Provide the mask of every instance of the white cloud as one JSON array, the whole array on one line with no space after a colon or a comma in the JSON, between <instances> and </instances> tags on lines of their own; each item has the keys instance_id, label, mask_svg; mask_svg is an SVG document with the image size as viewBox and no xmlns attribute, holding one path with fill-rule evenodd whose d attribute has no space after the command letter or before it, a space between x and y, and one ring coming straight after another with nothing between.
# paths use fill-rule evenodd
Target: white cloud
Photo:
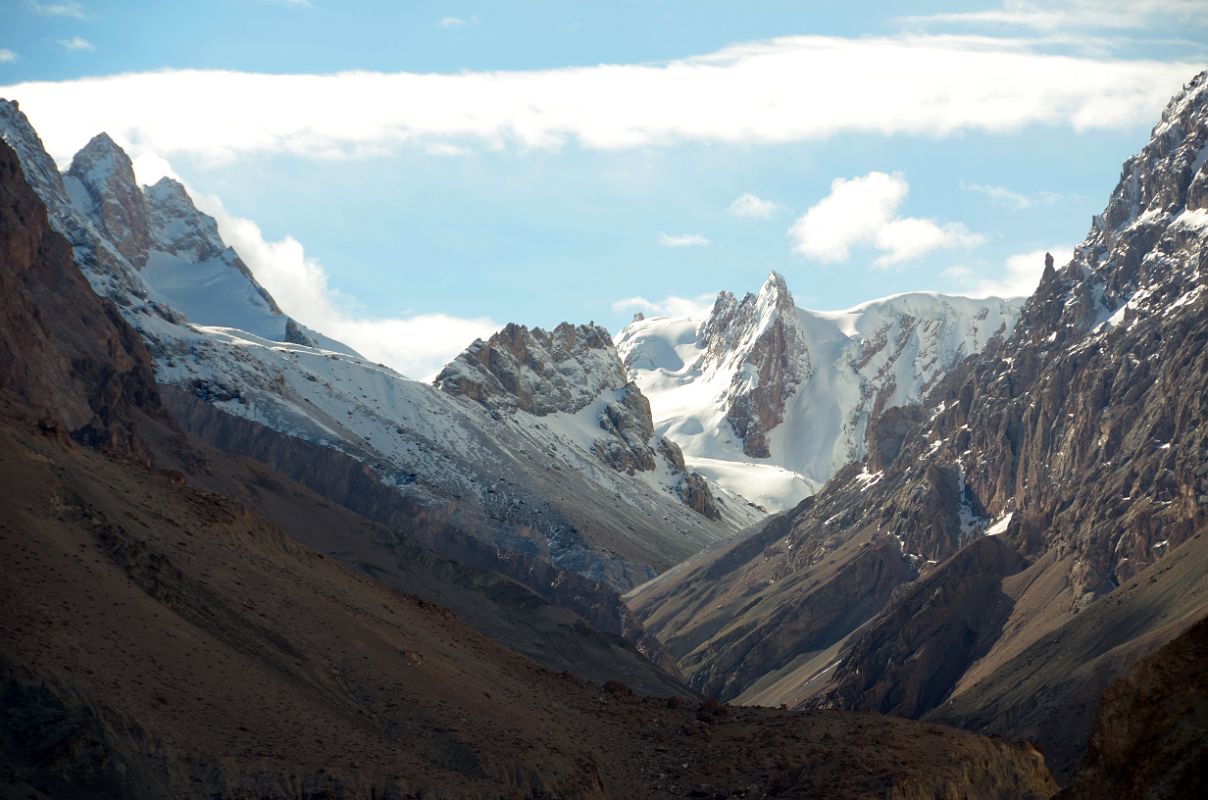
<instances>
[{"instance_id":1,"label":"white cloud","mask_svg":"<svg viewBox=\"0 0 1208 800\"><path fill-rule=\"evenodd\" d=\"M744 193L733 201L727 209L730 214L738 217L751 218L767 218L771 216L779 209L779 205L773 201L760 198L750 193Z\"/></svg>"},{"instance_id":2,"label":"white cloud","mask_svg":"<svg viewBox=\"0 0 1208 800\"><path fill-rule=\"evenodd\" d=\"M960 187L964 190L982 194L999 204L1018 210L1028 209L1033 205L1031 199L1025 195L1001 186L962 182Z\"/></svg>"},{"instance_id":3,"label":"white cloud","mask_svg":"<svg viewBox=\"0 0 1208 800\"><path fill-rule=\"evenodd\" d=\"M87 18L88 12L80 3L72 2L42 3L32 0L29 4L37 13L48 16L57 16L81 19Z\"/></svg>"},{"instance_id":4,"label":"white cloud","mask_svg":"<svg viewBox=\"0 0 1208 800\"><path fill-rule=\"evenodd\" d=\"M0 48L0 63L10 63L16 61L18 58L18 54L12 50Z\"/></svg>"},{"instance_id":5,"label":"white cloud","mask_svg":"<svg viewBox=\"0 0 1208 800\"><path fill-rule=\"evenodd\" d=\"M290 235L276 241L266 240L256 222L230 214L218 198L190 191L199 208L216 218L222 238L238 252L255 276L285 312L307 326L347 344L371 360L385 364L408 376L422 380L430 380L476 338L487 338L503 326L488 317L463 318L441 313L431 313L394 317L373 317L356 311L353 303L331 287L325 270L319 262L306 254L301 243ZM140 158L135 166L140 182L172 172L166 162L152 158Z\"/></svg>"},{"instance_id":6,"label":"white cloud","mask_svg":"<svg viewBox=\"0 0 1208 800\"><path fill-rule=\"evenodd\" d=\"M588 66L523 72L276 74L199 70L169 70L54 82L33 82L1 87L0 95L20 99L54 157L65 161L98 130L107 130L117 141L166 155L189 153L220 160L254 152L288 152L314 157L376 155L439 140L488 147L557 148L569 142L596 149L615 149L694 141L753 144L813 140L853 133L947 136L969 131L1008 132L1033 124L1068 126L1079 131L1150 123L1166 101L1202 64L1055 55L1038 51L1024 39L907 35L878 38L788 37L734 46L703 56L660 63ZM801 81L800 75L826 75L826 80Z\"/></svg>"},{"instance_id":7,"label":"white cloud","mask_svg":"<svg viewBox=\"0 0 1208 800\"><path fill-rule=\"evenodd\" d=\"M96 47L84 37L76 36L69 39L63 39L57 40L57 43L67 51L92 51Z\"/></svg>"},{"instance_id":8,"label":"white cloud","mask_svg":"<svg viewBox=\"0 0 1208 800\"><path fill-rule=\"evenodd\" d=\"M698 234L683 234L673 235L661 233L657 240L659 244L665 247L671 247L675 248L708 246L712 242L707 238Z\"/></svg>"},{"instance_id":9,"label":"white cloud","mask_svg":"<svg viewBox=\"0 0 1208 800\"><path fill-rule=\"evenodd\" d=\"M476 16L472 16L468 18L464 18L453 16L446 16L437 20L435 24L439 27L447 29L452 28L458 28L470 26L476 26L480 24L480 19Z\"/></svg>"},{"instance_id":10,"label":"white cloud","mask_svg":"<svg viewBox=\"0 0 1208 800\"><path fill-rule=\"evenodd\" d=\"M873 262L880 268L915 259L940 248L973 247L983 242L985 237L971 232L960 223L941 223L928 219L897 216L909 190L908 184L902 175L874 171L864 176L849 179L837 178L832 182L830 194L812 207L795 222L789 231L797 253L816 260L830 263L847 261L853 246L870 245L883 253Z\"/></svg>"},{"instance_id":11,"label":"white cloud","mask_svg":"<svg viewBox=\"0 0 1208 800\"><path fill-rule=\"evenodd\" d=\"M715 298L713 294L706 293L690 298L669 296L659 301L653 301L641 296L637 296L620 299L612 303L612 311L619 313L638 310L648 317L688 317L697 316L709 310L712 306Z\"/></svg>"},{"instance_id":12,"label":"white cloud","mask_svg":"<svg viewBox=\"0 0 1208 800\"><path fill-rule=\"evenodd\" d=\"M987 197L996 204L1015 210L1025 210L1040 205L1050 205L1062 199L1062 195L1054 192L1043 191L1030 195L1018 192L1002 186L973 183L967 183L962 181L959 186L963 190L981 194Z\"/></svg>"},{"instance_id":13,"label":"white cloud","mask_svg":"<svg viewBox=\"0 0 1208 800\"><path fill-rule=\"evenodd\" d=\"M941 274L953 281L957 290L974 297L1018 297L1031 295L1036 288L1044 269L1046 251L1051 253L1058 269L1068 264L1073 254L1073 247L1058 246L1047 249L1040 249L1009 256L993 275L987 275L984 270L978 270L965 266L953 266Z\"/></svg>"},{"instance_id":14,"label":"white cloud","mask_svg":"<svg viewBox=\"0 0 1208 800\"><path fill-rule=\"evenodd\" d=\"M1044 0L1006 0L999 8L968 12L941 13L930 15L906 17L901 20L913 24L950 24L988 27L1015 27L1043 31L1066 31L1072 29L1097 29L1122 30L1144 28L1158 21L1205 26L1206 18L1203 0Z\"/></svg>"},{"instance_id":15,"label":"white cloud","mask_svg":"<svg viewBox=\"0 0 1208 800\"><path fill-rule=\"evenodd\" d=\"M152 185L165 176L183 183L185 182L177 175L169 162L155 153L145 152L132 159L132 166L137 182L141 185ZM193 196L193 191L189 190L190 196ZM215 203L219 202L215 199Z\"/></svg>"}]
</instances>

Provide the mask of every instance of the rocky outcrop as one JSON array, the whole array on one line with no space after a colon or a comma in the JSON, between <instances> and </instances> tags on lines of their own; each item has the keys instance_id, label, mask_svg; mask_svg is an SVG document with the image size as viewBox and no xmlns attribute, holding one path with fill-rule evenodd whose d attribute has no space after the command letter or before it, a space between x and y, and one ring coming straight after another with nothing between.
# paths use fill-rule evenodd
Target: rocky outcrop
<instances>
[{"instance_id":1,"label":"rocky outcrop","mask_svg":"<svg viewBox=\"0 0 1208 800\"><path fill-rule=\"evenodd\" d=\"M706 480L697 472L686 472L677 489L685 504L698 513L710 519L716 520L721 518L721 512L716 499Z\"/></svg>"},{"instance_id":2,"label":"rocky outcrop","mask_svg":"<svg viewBox=\"0 0 1208 800\"><path fill-rule=\"evenodd\" d=\"M561 324L551 332L510 323L486 341L477 340L441 372L435 380L436 387L449 394L471 400L498 414L522 411L541 417L553 414L576 415L591 406L599 408L594 421L606 436L593 440L590 450L600 461L616 471L631 475L657 470L663 463L675 475L673 491L691 509L711 520L721 520L721 512L705 478L687 468L677 444L661 436L656 438L650 404L636 383L631 382L607 331L598 326Z\"/></svg>"},{"instance_id":3,"label":"rocky outcrop","mask_svg":"<svg viewBox=\"0 0 1208 800\"><path fill-rule=\"evenodd\" d=\"M784 419L785 403L811 369L810 355L799 329L796 308L783 277L773 271L758 294L746 294L740 302L729 292L719 294L710 316L701 329L699 342L705 351L705 366L725 364L739 358L726 399L726 418L743 444L743 453L754 458L770 457L767 433Z\"/></svg>"},{"instance_id":4,"label":"rocky outcrop","mask_svg":"<svg viewBox=\"0 0 1208 800\"><path fill-rule=\"evenodd\" d=\"M510 323L487 340L476 340L438 375L434 383L440 389L450 394L467 398L493 410L517 409L540 416L558 412L574 414L595 401L601 393L622 388L628 381L609 334L600 326L563 323L550 331Z\"/></svg>"},{"instance_id":5,"label":"rocky outcrop","mask_svg":"<svg viewBox=\"0 0 1208 800\"><path fill-rule=\"evenodd\" d=\"M895 460L905 442L917 434L918 429L927 418L927 414L921 406L913 405L888 407L871 418L868 425L866 437L867 454L866 459L866 467L869 473L880 473Z\"/></svg>"},{"instance_id":6,"label":"rocky outcrop","mask_svg":"<svg viewBox=\"0 0 1208 800\"><path fill-rule=\"evenodd\" d=\"M69 190L78 187L79 191L70 192L104 237L114 244L119 253L137 267L145 265L152 243L146 199L136 182L131 161L124 151L105 133L99 133L76 155L66 175Z\"/></svg>"},{"instance_id":7,"label":"rocky outcrop","mask_svg":"<svg viewBox=\"0 0 1208 800\"><path fill-rule=\"evenodd\" d=\"M619 399L606 404L600 416L599 425L611 438L596 440L592 448L600 459L615 469L632 475L636 472L653 470L656 466L655 453L651 445L654 438L654 432L649 403L635 384L629 382L618 391Z\"/></svg>"},{"instance_id":8,"label":"rocky outcrop","mask_svg":"<svg viewBox=\"0 0 1208 800\"><path fill-rule=\"evenodd\" d=\"M810 707L866 708L913 718L932 708L948 696L966 670L987 652L1000 635L1014 603L1000 588L1003 577L1018 572L1023 560L1011 547L997 538L985 537L963 549L934 573L905 587L876 619L869 622L870 634L857 637L830 678L831 691L807 702Z\"/></svg>"}]
</instances>

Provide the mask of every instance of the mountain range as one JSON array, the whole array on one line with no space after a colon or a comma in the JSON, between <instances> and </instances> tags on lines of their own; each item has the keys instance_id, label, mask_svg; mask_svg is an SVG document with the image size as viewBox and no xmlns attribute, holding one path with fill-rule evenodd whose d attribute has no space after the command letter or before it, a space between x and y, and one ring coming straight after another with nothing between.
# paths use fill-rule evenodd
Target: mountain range
<instances>
[{"instance_id":1,"label":"mountain range","mask_svg":"<svg viewBox=\"0 0 1208 800\"><path fill-rule=\"evenodd\" d=\"M819 489L844 465L864 458L867 420L889 408L916 402L957 363L1012 333L1023 300L973 299L929 293L912 293L874 301L840 312L814 312L796 307L783 277L773 272L758 293L737 300L731 292L720 293L708 316L635 320L618 335L617 348L635 381L652 403L657 431L681 444L688 464L712 480L774 510L787 509Z\"/></svg>"},{"instance_id":2,"label":"mountain range","mask_svg":"<svg viewBox=\"0 0 1208 800\"><path fill-rule=\"evenodd\" d=\"M597 325L509 326L470 345L429 384L408 379L287 316L176 180L139 187L127 154L102 132L61 173L16 102L0 100L0 324L0 474L4 474L3 720L0 754L12 797L271 796L386 797L947 796L1014 797L1189 796L1203 788L1208 728L1198 691L1208 597L1208 299L1208 72L1175 96L1067 265L1047 259L1037 292L1023 301L906 293L835 313L798 309L780 274L740 300L727 291L700 317L636 319L615 337Z\"/></svg>"}]
</instances>

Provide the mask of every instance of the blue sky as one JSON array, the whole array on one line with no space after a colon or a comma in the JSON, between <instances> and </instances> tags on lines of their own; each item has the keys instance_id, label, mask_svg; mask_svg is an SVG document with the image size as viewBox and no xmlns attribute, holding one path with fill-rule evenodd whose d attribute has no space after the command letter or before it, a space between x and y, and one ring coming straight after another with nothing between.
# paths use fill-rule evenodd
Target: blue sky
<instances>
[{"instance_id":1,"label":"blue sky","mask_svg":"<svg viewBox=\"0 0 1208 800\"><path fill-rule=\"evenodd\" d=\"M650 314L689 311L722 289L755 291L769 270L783 272L800 305L832 309L906 290L1020 294L1033 286L1046 248L1060 255L1081 240L1118 176L1121 162L1142 146L1166 99L1208 62L1205 0L941 3L661 2L289 2L282 0L141 3L0 1L0 95L18 100L61 164L101 128L128 148L144 181L169 172L182 179L289 313L411 374L424 378L473 338L508 320L541 326L594 320L617 330L636 309Z\"/></svg>"}]
</instances>

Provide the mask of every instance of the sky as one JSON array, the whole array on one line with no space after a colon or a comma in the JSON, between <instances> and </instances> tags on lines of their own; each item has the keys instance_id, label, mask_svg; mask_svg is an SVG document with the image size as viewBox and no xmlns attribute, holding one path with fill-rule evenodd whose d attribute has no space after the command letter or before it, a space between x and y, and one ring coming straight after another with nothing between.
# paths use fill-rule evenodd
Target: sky
<instances>
[{"instance_id":1,"label":"sky","mask_svg":"<svg viewBox=\"0 0 1208 800\"><path fill-rule=\"evenodd\" d=\"M902 291L927 290L982 296L1028 294L1038 281L1046 249L1066 260L1106 201L1124 160L1143 146L1167 99L1208 63L1208 0L989 0L985 2L714 2L703 0L622 2L238 0L139 2L0 0L0 96L17 100L60 165L103 129L131 153L140 181L178 177L288 314L416 378L428 378L468 344L510 321L535 326L594 321L616 332L635 314L698 314L720 291L756 292L770 270L782 273L800 306L833 310Z\"/></svg>"}]
</instances>

